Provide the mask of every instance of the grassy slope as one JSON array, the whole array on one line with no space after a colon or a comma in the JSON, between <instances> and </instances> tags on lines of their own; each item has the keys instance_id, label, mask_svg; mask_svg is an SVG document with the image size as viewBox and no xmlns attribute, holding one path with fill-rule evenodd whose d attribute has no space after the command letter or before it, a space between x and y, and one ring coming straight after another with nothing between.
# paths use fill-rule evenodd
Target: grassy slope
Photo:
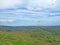
<instances>
[{"instance_id":1,"label":"grassy slope","mask_svg":"<svg viewBox=\"0 0 60 45\"><path fill-rule=\"evenodd\" d=\"M20 32L20 35L15 34L17 35L13 34L15 33L9 33L0 31L0 45L38 45L40 44L35 42L37 41L33 40L31 39L33 38L26 38L25 36L23 37ZM24 35L26 34L21 33ZM25 37L25 38L24 39L24 37Z\"/></svg>"},{"instance_id":2,"label":"grassy slope","mask_svg":"<svg viewBox=\"0 0 60 45\"><path fill-rule=\"evenodd\" d=\"M51 32L45 31L41 29L33 29L29 31L19 32L6 32L0 31L0 45L60 45L60 36L58 35L53 35Z\"/></svg>"}]
</instances>

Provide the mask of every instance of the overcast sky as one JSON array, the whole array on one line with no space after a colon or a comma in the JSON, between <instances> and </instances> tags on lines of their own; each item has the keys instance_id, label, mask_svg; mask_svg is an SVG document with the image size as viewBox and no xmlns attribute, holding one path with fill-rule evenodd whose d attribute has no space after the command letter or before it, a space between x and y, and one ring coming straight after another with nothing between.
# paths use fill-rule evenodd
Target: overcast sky
<instances>
[{"instance_id":1,"label":"overcast sky","mask_svg":"<svg viewBox=\"0 0 60 45\"><path fill-rule=\"evenodd\" d=\"M60 0L0 0L0 25L4 25L15 26L53 26L60 25Z\"/></svg>"}]
</instances>

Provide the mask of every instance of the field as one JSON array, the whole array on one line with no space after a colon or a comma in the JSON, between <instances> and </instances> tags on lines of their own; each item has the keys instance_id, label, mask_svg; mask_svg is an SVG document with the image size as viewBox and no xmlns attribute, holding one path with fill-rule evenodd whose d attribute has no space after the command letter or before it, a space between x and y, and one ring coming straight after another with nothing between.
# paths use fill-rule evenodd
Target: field
<instances>
[{"instance_id":1,"label":"field","mask_svg":"<svg viewBox=\"0 0 60 45\"><path fill-rule=\"evenodd\" d=\"M16 27L6 26L0 26L0 45L60 45L60 26L39 26L41 27L37 26L31 26L23 27L25 26L20 27Z\"/></svg>"}]
</instances>

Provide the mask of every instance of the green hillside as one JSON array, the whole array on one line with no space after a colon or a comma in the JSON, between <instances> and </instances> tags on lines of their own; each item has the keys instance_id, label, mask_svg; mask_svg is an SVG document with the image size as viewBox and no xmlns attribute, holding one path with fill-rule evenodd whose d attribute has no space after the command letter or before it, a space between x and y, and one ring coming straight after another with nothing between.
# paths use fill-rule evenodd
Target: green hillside
<instances>
[{"instance_id":1,"label":"green hillside","mask_svg":"<svg viewBox=\"0 0 60 45\"><path fill-rule=\"evenodd\" d=\"M54 35L53 33L43 30L39 28L35 28L37 29L33 29L20 32L10 32L0 31L0 45L60 45L60 34L58 34Z\"/></svg>"}]
</instances>

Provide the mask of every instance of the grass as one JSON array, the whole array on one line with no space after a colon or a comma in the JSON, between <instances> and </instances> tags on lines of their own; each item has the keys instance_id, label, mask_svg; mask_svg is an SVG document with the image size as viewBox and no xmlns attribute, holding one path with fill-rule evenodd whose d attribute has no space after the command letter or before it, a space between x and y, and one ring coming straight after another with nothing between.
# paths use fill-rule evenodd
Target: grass
<instances>
[{"instance_id":1,"label":"grass","mask_svg":"<svg viewBox=\"0 0 60 45\"><path fill-rule=\"evenodd\" d=\"M60 45L60 34L55 35L50 32L42 30L43 29L33 29L29 31L16 32L10 32L0 31L0 45Z\"/></svg>"}]
</instances>

